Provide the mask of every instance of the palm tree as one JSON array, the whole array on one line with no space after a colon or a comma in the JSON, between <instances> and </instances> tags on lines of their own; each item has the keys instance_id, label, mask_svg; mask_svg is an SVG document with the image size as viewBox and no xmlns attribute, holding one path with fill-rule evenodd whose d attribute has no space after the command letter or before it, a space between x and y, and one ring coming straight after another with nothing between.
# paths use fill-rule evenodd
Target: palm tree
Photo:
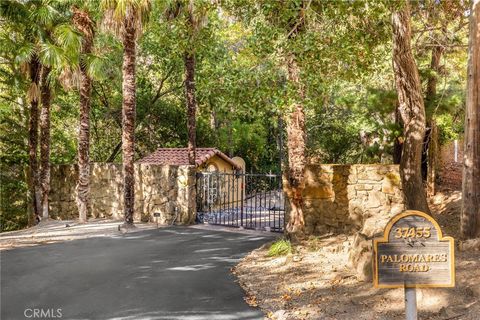
<instances>
[{"instance_id":1,"label":"palm tree","mask_svg":"<svg viewBox=\"0 0 480 320\"><path fill-rule=\"evenodd\" d=\"M76 59L80 46L80 38L68 23L67 17L59 13L66 8L53 7L49 0L39 1L35 1L31 0L31 14L33 21L37 21L39 57L42 66L42 70L40 78L40 100L41 104L40 123L40 169L39 176L41 191L41 196L42 218L45 219L49 217L49 205L48 201L50 188L50 117L53 85L57 75L66 68L76 69Z\"/></svg>"},{"instance_id":2,"label":"palm tree","mask_svg":"<svg viewBox=\"0 0 480 320\"><path fill-rule=\"evenodd\" d=\"M206 21L209 3L204 1L184 0L178 0L173 2L165 9L165 15L167 20L171 21L175 19L181 19L181 23L184 24L186 31L186 43L184 52L185 92L187 112L188 148L188 157L190 165L195 165L196 153L196 112L197 108L195 80L196 60L196 40L198 33Z\"/></svg>"},{"instance_id":3,"label":"palm tree","mask_svg":"<svg viewBox=\"0 0 480 320\"><path fill-rule=\"evenodd\" d=\"M75 27L83 36L81 52L80 71L81 75L80 84L80 113L78 143L78 164L79 172L77 186L77 204L79 212L79 218L80 222L85 222L90 211L89 194L90 168L89 153L90 119L89 120L92 79L88 71L87 56L92 53L94 34L94 24L89 14L86 10L79 9L76 5L71 8L73 13L72 22Z\"/></svg>"},{"instance_id":4,"label":"palm tree","mask_svg":"<svg viewBox=\"0 0 480 320\"><path fill-rule=\"evenodd\" d=\"M41 66L37 54L34 50L35 35L32 29L32 23L27 5L19 2L11 1L2 1L0 4L0 14L11 29L15 31L16 43L18 46L15 50L17 54L14 60L24 67L19 69L27 71L28 82L30 82L26 93L27 99L30 103L28 133L29 167L27 179L27 184L29 188L29 204L31 221L38 221L41 207L40 198L37 151L38 145L38 125L39 111L38 107L40 98L39 89Z\"/></svg>"},{"instance_id":5,"label":"palm tree","mask_svg":"<svg viewBox=\"0 0 480 320\"><path fill-rule=\"evenodd\" d=\"M122 146L123 166L124 188L124 214L125 226L133 226L134 203L134 153L135 133L136 101L135 67L136 55L136 44L138 35L141 33L142 26L146 21L151 8L151 0L104 0L102 4L105 11L105 24L117 34L121 40L123 45L123 59L122 74L123 78L122 89L123 93L122 110Z\"/></svg>"},{"instance_id":6,"label":"palm tree","mask_svg":"<svg viewBox=\"0 0 480 320\"><path fill-rule=\"evenodd\" d=\"M39 175L41 191L41 215L44 219L49 217L49 208L48 199L50 187L50 126L51 92L51 88L49 76L51 71L51 67L45 64L42 68L40 83L40 97L41 102L40 125L40 173Z\"/></svg>"},{"instance_id":7,"label":"palm tree","mask_svg":"<svg viewBox=\"0 0 480 320\"><path fill-rule=\"evenodd\" d=\"M30 109L30 114L28 131L29 140L28 138L29 146L29 161L28 180L27 184L29 185L31 203L33 210L34 221L39 221L41 203L40 196L39 182L37 154L38 142L38 134L39 112L38 108L39 100L39 90L41 66L38 59L38 55L34 54L28 63L29 74L31 83L29 91Z\"/></svg>"},{"instance_id":8,"label":"palm tree","mask_svg":"<svg viewBox=\"0 0 480 320\"><path fill-rule=\"evenodd\" d=\"M188 157L190 165L195 165L196 153L196 113L197 105L195 93L195 49L193 37L198 27L198 24L193 12L194 10L194 4L192 0L190 0L190 3L188 7L187 15L189 38L188 45L184 53L185 75L185 91L187 107L187 119L188 141Z\"/></svg>"},{"instance_id":9,"label":"palm tree","mask_svg":"<svg viewBox=\"0 0 480 320\"><path fill-rule=\"evenodd\" d=\"M58 9L52 6L51 2L46 0L31 0L29 1L1 1L0 8L2 16L19 31L19 40L21 44L16 61L25 67L29 72L30 85L27 95L30 102L29 137L29 187L35 216L38 220L42 216L48 219L48 196L50 185L50 166L49 162L50 150L50 114L52 69L57 69L72 63L67 61L65 54L69 52L76 52L77 35L65 24L66 18L60 14ZM38 127L40 127L40 166L38 162L37 152L38 142ZM40 114L38 108L40 102L41 107Z\"/></svg>"},{"instance_id":10,"label":"palm tree","mask_svg":"<svg viewBox=\"0 0 480 320\"><path fill-rule=\"evenodd\" d=\"M194 0L188 0L188 5L186 5L186 9L187 43L184 54L185 76L185 92L187 108L187 120L188 142L188 157L190 165L195 165L196 153L196 112L197 108L195 80L196 60L195 56L196 38L198 33L205 23L207 15L207 8L203 2L203 6L196 8Z\"/></svg>"}]
</instances>

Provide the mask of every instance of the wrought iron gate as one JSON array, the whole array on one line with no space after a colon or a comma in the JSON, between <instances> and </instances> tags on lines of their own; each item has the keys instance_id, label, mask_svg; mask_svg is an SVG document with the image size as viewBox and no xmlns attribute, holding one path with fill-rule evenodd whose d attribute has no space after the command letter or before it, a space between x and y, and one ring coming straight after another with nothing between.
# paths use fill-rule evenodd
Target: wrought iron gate
<instances>
[{"instance_id":1,"label":"wrought iron gate","mask_svg":"<svg viewBox=\"0 0 480 320\"><path fill-rule=\"evenodd\" d=\"M197 173L197 222L252 229L282 232L284 228L285 218L285 201L281 183L281 175L271 174L246 174L210 172Z\"/></svg>"}]
</instances>

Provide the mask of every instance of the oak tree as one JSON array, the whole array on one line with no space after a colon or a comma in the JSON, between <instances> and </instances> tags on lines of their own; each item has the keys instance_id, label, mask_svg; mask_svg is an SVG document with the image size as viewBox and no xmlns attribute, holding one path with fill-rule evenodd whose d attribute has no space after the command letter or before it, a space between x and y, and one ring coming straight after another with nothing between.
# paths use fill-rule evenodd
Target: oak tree
<instances>
[{"instance_id":1,"label":"oak tree","mask_svg":"<svg viewBox=\"0 0 480 320\"><path fill-rule=\"evenodd\" d=\"M405 200L406 208L411 209L418 210L429 213L429 210L421 172L421 163L423 140L425 133L425 111L422 91L417 66L412 53L411 40L410 6L408 0L401 8L396 8L392 15L393 39L393 67L399 103L399 110L404 128L404 139L403 150L400 165L400 172Z\"/></svg>"}]
</instances>

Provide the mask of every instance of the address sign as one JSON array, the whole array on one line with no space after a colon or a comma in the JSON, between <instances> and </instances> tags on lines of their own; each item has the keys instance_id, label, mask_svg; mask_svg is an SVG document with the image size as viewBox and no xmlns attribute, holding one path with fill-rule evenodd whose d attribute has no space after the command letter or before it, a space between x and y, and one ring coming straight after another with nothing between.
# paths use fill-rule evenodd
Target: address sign
<instances>
[{"instance_id":1,"label":"address sign","mask_svg":"<svg viewBox=\"0 0 480 320\"><path fill-rule=\"evenodd\" d=\"M450 237L443 237L440 227L436 221L429 215L420 211L408 210L393 217L385 227L383 238L374 239L374 286L378 288L389 288L404 287L408 288L423 287L454 287L455 280L454 240Z\"/></svg>"}]
</instances>

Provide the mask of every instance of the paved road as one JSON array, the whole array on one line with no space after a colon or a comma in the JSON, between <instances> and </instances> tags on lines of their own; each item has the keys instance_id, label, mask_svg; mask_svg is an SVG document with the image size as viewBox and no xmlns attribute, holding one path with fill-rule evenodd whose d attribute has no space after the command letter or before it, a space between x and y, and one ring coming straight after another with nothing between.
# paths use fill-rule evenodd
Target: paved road
<instances>
[{"instance_id":1,"label":"paved road","mask_svg":"<svg viewBox=\"0 0 480 320\"><path fill-rule=\"evenodd\" d=\"M247 234L182 227L176 227L132 233L109 238L94 238L27 248L22 248L1 252L1 319L87 319L132 320L143 319L222 320L263 319L262 311L250 307L244 302L242 289L236 284L229 270L243 256L249 251L272 239L272 234ZM41 309L51 317L34 318L34 309Z\"/></svg>"}]
</instances>

